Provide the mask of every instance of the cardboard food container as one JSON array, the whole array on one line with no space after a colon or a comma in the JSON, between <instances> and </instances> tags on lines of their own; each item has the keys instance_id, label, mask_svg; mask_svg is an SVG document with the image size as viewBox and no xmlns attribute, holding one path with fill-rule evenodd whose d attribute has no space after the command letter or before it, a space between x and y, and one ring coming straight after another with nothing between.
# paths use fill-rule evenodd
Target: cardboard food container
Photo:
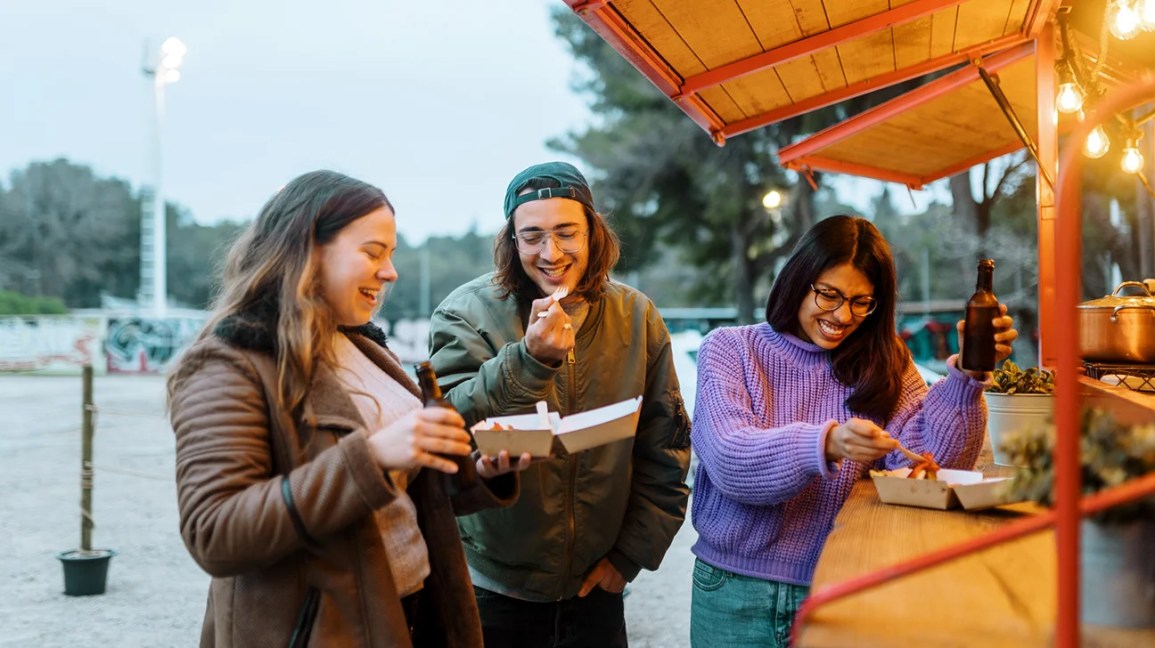
<instances>
[{"instance_id":1,"label":"cardboard food container","mask_svg":"<svg viewBox=\"0 0 1155 648\"><path fill-rule=\"evenodd\" d=\"M908 479L911 468L901 468L888 471L871 471L871 477L881 500L885 503L943 510L961 507L967 510L977 510L1012 503L1002 487L1008 478L985 478L981 472L947 469L938 470L938 480Z\"/></svg>"},{"instance_id":2,"label":"cardboard food container","mask_svg":"<svg viewBox=\"0 0 1155 648\"><path fill-rule=\"evenodd\" d=\"M471 430L478 447L483 454L496 456L500 450L507 450L512 457L526 452L536 457L549 457L554 438L559 440L567 452L574 453L635 436L642 397L638 396L610 405L562 417L552 411L545 417L539 414L526 414L492 417L475 424Z\"/></svg>"}]
</instances>

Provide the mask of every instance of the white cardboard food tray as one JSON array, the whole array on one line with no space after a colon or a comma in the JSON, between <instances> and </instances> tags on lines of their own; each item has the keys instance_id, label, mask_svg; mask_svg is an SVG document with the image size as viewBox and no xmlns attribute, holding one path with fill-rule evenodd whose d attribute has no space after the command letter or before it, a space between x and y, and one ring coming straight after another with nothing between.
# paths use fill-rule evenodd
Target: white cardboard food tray
<instances>
[{"instance_id":1,"label":"white cardboard food tray","mask_svg":"<svg viewBox=\"0 0 1155 648\"><path fill-rule=\"evenodd\" d=\"M508 450L511 456L517 456L525 452L537 457L549 456L554 437L561 442L567 452L574 453L630 437L635 435L642 397L638 396L610 405L561 417L554 411L548 414L548 427L544 426L539 414L526 414L492 417L477 423L471 429L478 447L483 454L494 456L501 450ZM495 423L500 424L503 429L493 429Z\"/></svg>"},{"instance_id":2,"label":"white cardboard food tray","mask_svg":"<svg viewBox=\"0 0 1155 648\"><path fill-rule=\"evenodd\" d=\"M885 503L944 510L961 507L967 510L976 510L1010 503L1001 487L1007 478L985 478L981 472L946 469L938 470L938 480L908 479L909 467L873 474L872 479L881 500Z\"/></svg>"}]
</instances>

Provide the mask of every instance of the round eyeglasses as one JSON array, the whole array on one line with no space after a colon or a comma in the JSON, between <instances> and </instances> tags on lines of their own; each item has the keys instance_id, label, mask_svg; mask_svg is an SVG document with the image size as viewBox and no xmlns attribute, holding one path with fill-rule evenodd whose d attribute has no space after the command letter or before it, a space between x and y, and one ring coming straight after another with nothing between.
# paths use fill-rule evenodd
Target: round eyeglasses
<instances>
[{"instance_id":1,"label":"round eyeglasses","mask_svg":"<svg viewBox=\"0 0 1155 648\"><path fill-rule=\"evenodd\" d=\"M552 240L561 253L570 254L577 253L583 249L586 243L587 233L575 227L564 227L552 230L532 230L524 231L514 235L513 238L520 253L528 255L539 254L544 248L548 241Z\"/></svg>"},{"instance_id":2,"label":"round eyeglasses","mask_svg":"<svg viewBox=\"0 0 1155 648\"><path fill-rule=\"evenodd\" d=\"M849 302L851 313L858 317L864 317L872 313L877 308L877 301L869 296L857 296L850 299L837 289L824 287L820 288L811 284L810 288L814 294L815 304L822 310L831 312L840 309L845 302Z\"/></svg>"}]
</instances>

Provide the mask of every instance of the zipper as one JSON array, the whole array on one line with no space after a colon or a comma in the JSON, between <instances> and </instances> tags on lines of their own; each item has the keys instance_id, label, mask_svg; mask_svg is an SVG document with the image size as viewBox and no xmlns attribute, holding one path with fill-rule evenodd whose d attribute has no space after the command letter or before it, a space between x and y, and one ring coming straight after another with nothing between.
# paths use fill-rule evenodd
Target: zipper
<instances>
[{"instance_id":1,"label":"zipper","mask_svg":"<svg viewBox=\"0 0 1155 648\"><path fill-rule=\"evenodd\" d=\"M567 578L572 574L574 559L574 547L576 540L576 483L578 467L578 459L577 455L571 455L568 460L568 480L566 494L567 524L566 545L567 566L566 570ZM566 411L573 413L576 401L576 359L575 352L572 347L567 354L568 382L568 401Z\"/></svg>"}]
</instances>

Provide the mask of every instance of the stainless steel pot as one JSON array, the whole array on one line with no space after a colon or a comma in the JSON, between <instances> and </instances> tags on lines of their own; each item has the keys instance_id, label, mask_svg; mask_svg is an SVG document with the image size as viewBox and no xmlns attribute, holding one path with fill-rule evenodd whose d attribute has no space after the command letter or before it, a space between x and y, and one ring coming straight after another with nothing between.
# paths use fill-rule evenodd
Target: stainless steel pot
<instances>
[{"instance_id":1,"label":"stainless steel pot","mask_svg":"<svg viewBox=\"0 0 1155 648\"><path fill-rule=\"evenodd\" d=\"M1143 282L1126 281L1119 284L1110 295L1079 304L1080 349L1083 359L1088 361L1122 363L1155 364L1155 299ZM1134 288L1140 295L1121 295L1124 289Z\"/></svg>"}]
</instances>

